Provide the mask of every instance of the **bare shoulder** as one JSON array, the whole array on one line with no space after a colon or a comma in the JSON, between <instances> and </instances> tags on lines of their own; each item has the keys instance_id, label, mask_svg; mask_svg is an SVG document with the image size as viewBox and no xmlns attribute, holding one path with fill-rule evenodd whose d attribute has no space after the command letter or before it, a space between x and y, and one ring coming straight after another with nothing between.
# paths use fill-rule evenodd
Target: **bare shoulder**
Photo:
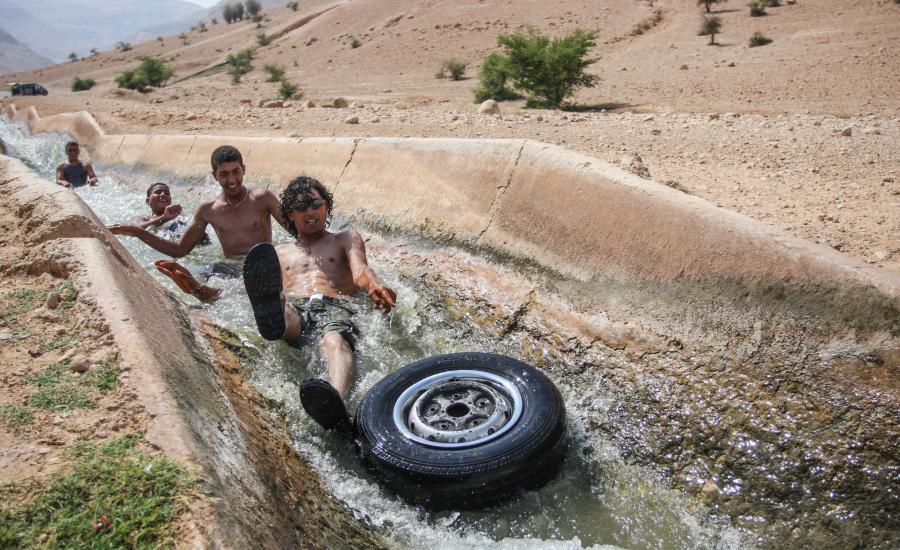
<instances>
[{"instance_id":1,"label":"bare shoulder","mask_svg":"<svg viewBox=\"0 0 900 550\"><path fill-rule=\"evenodd\" d=\"M335 234L336 239L344 245L348 247L364 246L364 240L361 234L355 228L349 228Z\"/></svg>"}]
</instances>

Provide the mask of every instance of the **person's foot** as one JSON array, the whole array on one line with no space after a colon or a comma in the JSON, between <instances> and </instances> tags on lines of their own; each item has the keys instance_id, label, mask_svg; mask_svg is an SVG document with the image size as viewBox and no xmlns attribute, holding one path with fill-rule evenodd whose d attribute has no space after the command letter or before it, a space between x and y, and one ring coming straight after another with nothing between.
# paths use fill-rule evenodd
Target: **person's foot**
<instances>
[{"instance_id":1,"label":"person's foot","mask_svg":"<svg viewBox=\"0 0 900 550\"><path fill-rule=\"evenodd\" d=\"M309 416L325 429L349 430L352 426L344 403L337 390L327 381L320 379L308 379L302 383L300 390L300 398L302 406Z\"/></svg>"},{"instance_id":2,"label":"person's foot","mask_svg":"<svg viewBox=\"0 0 900 550\"><path fill-rule=\"evenodd\" d=\"M198 282L188 270L176 262L171 260L159 260L154 263L158 271L171 278L182 291L193 296L206 303L214 301L220 293L221 289L207 286Z\"/></svg>"},{"instance_id":3,"label":"person's foot","mask_svg":"<svg viewBox=\"0 0 900 550\"><path fill-rule=\"evenodd\" d=\"M279 259L274 248L270 243L260 243L251 248L246 257L243 268L243 278L246 290L252 306L257 326L261 336L270 341L279 340L285 334L286 324L282 300L282 278Z\"/></svg>"}]
</instances>

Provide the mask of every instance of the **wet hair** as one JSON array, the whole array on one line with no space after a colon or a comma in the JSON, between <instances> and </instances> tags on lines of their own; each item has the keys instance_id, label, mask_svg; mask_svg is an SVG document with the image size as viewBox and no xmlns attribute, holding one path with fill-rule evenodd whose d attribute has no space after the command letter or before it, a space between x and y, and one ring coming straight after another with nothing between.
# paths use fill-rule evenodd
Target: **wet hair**
<instances>
[{"instance_id":1,"label":"wet hair","mask_svg":"<svg viewBox=\"0 0 900 550\"><path fill-rule=\"evenodd\" d=\"M75 141L70 141L65 144L65 148L63 148L67 151L71 146L79 147L80 150L80 148L79 143Z\"/></svg>"},{"instance_id":2,"label":"wet hair","mask_svg":"<svg viewBox=\"0 0 900 550\"><path fill-rule=\"evenodd\" d=\"M146 192L148 199L153 189L158 186L163 186L167 188L168 189L169 188L168 184L167 184L160 182L155 182L157 183L152 183L148 188Z\"/></svg>"},{"instance_id":3,"label":"wet hair","mask_svg":"<svg viewBox=\"0 0 900 550\"><path fill-rule=\"evenodd\" d=\"M220 164L231 162L238 162L243 166L242 156L238 149L229 145L223 145L214 150L211 156L211 165L213 170L215 171Z\"/></svg>"},{"instance_id":4,"label":"wet hair","mask_svg":"<svg viewBox=\"0 0 900 550\"><path fill-rule=\"evenodd\" d=\"M286 222L288 230L292 236L297 237L298 231L289 216L295 206L307 199L311 198L312 190L316 190L325 202L327 207L326 222L326 226L330 224L333 205L333 196L325 187L322 183L312 177L300 176L290 182L281 194L280 199L282 211L282 215Z\"/></svg>"}]
</instances>

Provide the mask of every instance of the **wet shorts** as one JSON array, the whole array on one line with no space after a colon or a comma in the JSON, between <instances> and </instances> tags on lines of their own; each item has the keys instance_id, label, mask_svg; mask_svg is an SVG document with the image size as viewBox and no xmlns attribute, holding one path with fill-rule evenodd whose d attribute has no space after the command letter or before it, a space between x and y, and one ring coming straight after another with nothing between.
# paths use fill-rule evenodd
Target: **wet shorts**
<instances>
[{"instance_id":1,"label":"wet shorts","mask_svg":"<svg viewBox=\"0 0 900 550\"><path fill-rule=\"evenodd\" d=\"M216 276L227 279L234 279L242 277L243 260L235 260L227 259L202 266L201 272L204 278L208 281L211 277Z\"/></svg>"},{"instance_id":2,"label":"wet shorts","mask_svg":"<svg viewBox=\"0 0 900 550\"><path fill-rule=\"evenodd\" d=\"M299 314L302 326L300 340L309 343L317 343L324 334L333 331L340 333L350 346L351 350L355 349L356 340L359 334L358 330L351 319L356 313L346 301L318 294L310 297L301 297L286 296L286 301L294 307Z\"/></svg>"}]
</instances>

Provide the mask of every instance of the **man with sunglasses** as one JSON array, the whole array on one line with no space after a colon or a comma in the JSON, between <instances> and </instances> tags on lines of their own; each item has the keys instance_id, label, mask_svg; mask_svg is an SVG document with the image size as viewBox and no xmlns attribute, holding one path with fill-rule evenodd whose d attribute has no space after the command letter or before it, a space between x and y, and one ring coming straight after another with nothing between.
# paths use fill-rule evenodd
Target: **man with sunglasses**
<instances>
[{"instance_id":1,"label":"man with sunglasses","mask_svg":"<svg viewBox=\"0 0 900 550\"><path fill-rule=\"evenodd\" d=\"M226 145L217 148L211 155L212 175L221 187L221 192L216 198L205 201L198 208L193 219L177 242L165 239L137 225L115 225L108 227L115 235L127 235L136 237L161 253L177 258L185 256L204 239L206 227L210 224L216 232L226 259L203 267L203 274L207 281L212 277L236 278L240 276L241 264L245 255L255 244L263 242L270 243L272 238L272 218L287 230L278 199L271 191L260 189L249 189L243 185L245 170L241 153L234 147ZM205 302L214 301L220 293L220 289L200 284L187 269L171 260L161 260L156 263L157 269L174 280L183 291Z\"/></svg>"},{"instance_id":2,"label":"man with sunglasses","mask_svg":"<svg viewBox=\"0 0 900 550\"><path fill-rule=\"evenodd\" d=\"M333 197L318 180L302 176L292 180L281 195L282 213L289 231L297 240L293 243L274 247L269 243L258 244L248 252L243 268L244 282L260 334L267 340L283 340L292 345L318 343L327 364L328 381L317 379L305 380L300 389L301 403L309 415L327 430L350 427L345 403L353 383L353 352L358 333L352 317L357 313L349 299L363 290L379 309L388 313L397 301L394 291L383 285L367 262L365 244L360 234L352 229L332 233L327 229L333 206Z\"/></svg>"}]
</instances>

